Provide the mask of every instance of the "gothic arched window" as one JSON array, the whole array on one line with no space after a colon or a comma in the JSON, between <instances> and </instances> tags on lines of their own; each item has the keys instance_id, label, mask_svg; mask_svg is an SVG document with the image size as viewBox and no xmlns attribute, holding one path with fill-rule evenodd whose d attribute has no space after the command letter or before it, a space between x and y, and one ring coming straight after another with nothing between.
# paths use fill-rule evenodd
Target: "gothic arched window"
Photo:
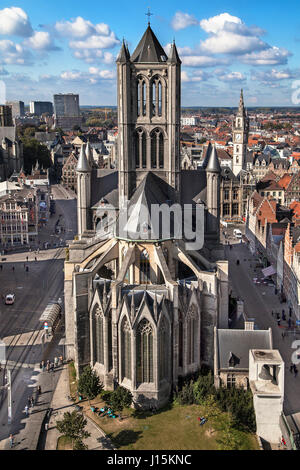
<instances>
[{"instance_id":1,"label":"gothic arched window","mask_svg":"<svg viewBox=\"0 0 300 470\"><path fill-rule=\"evenodd\" d=\"M146 249L141 253L140 262L140 280L141 284L146 284L150 283L150 265L149 254Z\"/></svg>"},{"instance_id":2,"label":"gothic arched window","mask_svg":"<svg viewBox=\"0 0 300 470\"><path fill-rule=\"evenodd\" d=\"M157 76L155 76L152 83L152 115L155 116L162 116L162 84L160 78Z\"/></svg>"},{"instance_id":3,"label":"gothic arched window","mask_svg":"<svg viewBox=\"0 0 300 470\"><path fill-rule=\"evenodd\" d=\"M169 340L168 333L167 324L165 320L163 320L160 327L159 332L159 340L158 338L159 344L158 343L159 349L159 376L160 380L164 379L164 378L168 379L169 377L169 366L168 368L169 360Z\"/></svg>"},{"instance_id":4,"label":"gothic arched window","mask_svg":"<svg viewBox=\"0 0 300 470\"><path fill-rule=\"evenodd\" d=\"M197 315L196 308L194 305L189 308L187 316L187 351L188 353L187 362L189 365L195 363L196 361L196 355L197 333Z\"/></svg>"},{"instance_id":5,"label":"gothic arched window","mask_svg":"<svg viewBox=\"0 0 300 470\"><path fill-rule=\"evenodd\" d=\"M122 379L126 378L131 380L131 328L127 318L125 318L122 323L121 334L121 361L122 375Z\"/></svg>"},{"instance_id":6,"label":"gothic arched window","mask_svg":"<svg viewBox=\"0 0 300 470\"><path fill-rule=\"evenodd\" d=\"M140 76L137 80L137 115L140 116L146 116L147 108L147 86L145 78L144 78Z\"/></svg>"},{"instance_id":7,"label":"gothic arched window","mask_svg":"<svg viewBox=\"0 0 300 470\"><path fill-rule=\"evenodd\" d=\"M153 368L153 330L151 325L145 318L140 324L138 328L136 342L136 351L137 373L137 381L140 385L140 383L150 383L154 381Z\"/></svg>"},{"instance_id":8,"label":"gothic arched window","mask_svg":"<svg viewBox=\"0 0 300 470\"><path fill-rule=\"evenodd\" d=\"M139 129L136 131L135 144L135 154L136 168L146 168L147 162L146 138L146 134L143 129Z\"/></svg>"},{"instance_id":9,"label":"gothic arched window","mask_svg":"<svg viewBox=\"0 0 300 470\"><path fill-rule=\"evenodd\" d=\"M163 132L159 129L155 129L151 134L151 167L154 168L164 168L164 139Z\"/></svg>"},{"instance_id":10,"label":"gothic arched window","mask_svg":"<svg viewBox=\"0 0 300 470\"><path fill-rule=\"evenodd\" d=\"M94 361L100 363L100 364L104 364L104 316L102 311L101 311L99 307L95 309L95 310L93 318L93 327L94 349Z\"/></svg>"}]
</instances>

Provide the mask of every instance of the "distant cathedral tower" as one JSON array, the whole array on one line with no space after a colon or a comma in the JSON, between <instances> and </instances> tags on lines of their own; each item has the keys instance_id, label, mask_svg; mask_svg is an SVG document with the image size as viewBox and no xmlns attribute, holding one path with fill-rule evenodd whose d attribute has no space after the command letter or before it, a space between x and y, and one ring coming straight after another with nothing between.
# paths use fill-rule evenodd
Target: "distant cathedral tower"
<instances>
[{"instance_id":1,"label":"distant cathedral tower","mask_svg":"<svg viewBox=\"0 0 300 470\"><path fill-rule=\"evenodd\" d=\"M118 97L119 149L119 177L120 207L125 200L129 200L149 170L165 181L175 191L175 198L179 200L180 188L180 151L181 67L181 61L178 55L175 43L173 43L168 58L156 37L149 24L147 29L136 49L131 56L124 40L117 62Z\"/></svg>"},{"instance_id":2,"label":"distant cathedral tower","mask_svg":"<svg viewBox=\"0 0 300 470\"><path fill-rule=\"evenodd\" d=\"M233 125L233 143L234 147L233 154L233 173L237 176L241 171L246 169L246 160L248 139L249 127L249 119L245 110L243 94L243 90L241 90L240 102L238 112L234 120Z\"/></svg>"}]
</instances>

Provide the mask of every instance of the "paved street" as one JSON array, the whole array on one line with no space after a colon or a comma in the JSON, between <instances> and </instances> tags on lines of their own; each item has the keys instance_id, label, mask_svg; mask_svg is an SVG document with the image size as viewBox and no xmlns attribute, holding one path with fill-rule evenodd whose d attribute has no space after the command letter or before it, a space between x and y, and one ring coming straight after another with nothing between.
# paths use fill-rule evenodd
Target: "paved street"
<instances>
[{"instance_id":1,"label":"paved street","mask_svg":"<svg viewBox=\"0 0 300 470\"><path fill-rule=\"evenodd\" d=\"M60 374L58 370L53 374L40 374L39 364L42 358L41 325L39 319L48 302L63 297L63 267L65 252L65 248L54 248L47 250L41 250L38 254L32 252L9 254L1 257L7 259L1 262L2 268L0 272L0 294L5 295L12 292L17 296L14 306L5 306L0 297L0 337L7 345L6 357L13 368L12 379L13 420L11 426L7 424L8 419L6 391L0 391L0 448L6 448L8 435L13 432L20 448L30 448L30 440L26 440L28 433L24 432L32 416L26 417L24 411L28 398L32 396L38 384L42 384L43 397L41 410L48 408L57 382ZM51 245L60 243L60 239L65 240L72 239L76 233L76 200L64 189L59 186L52 186L52 193L56 202L56 213L48 222L47 227L43 229L39 237L42 247L43 241L49 241ZM53 345L46 351L47 359L53 360L53 356L63 352L57 344L64 333L62 329L57 335ZM59 218L59 226L64 227L64 232L58 238L54 235L55 225ZM0 376L0 387L6 383L3 372Z\"/></svg>"},{"instance_id":2,"label":"paved street","mask_svg":"<svg viewBox=\"0 0 300 470\"><path fill-rule=\"evenodd\" d=\"M230 278L231 287L234 295L240 297L245 303L245 312L248 318L254 318L256 326L260 329L265 329L272 328L273 336L273 345L274 349L279 349L285 364L285 395L284 410L286 415L294 413L300 412L300 380L299 373L296 379L289 369L291 362L291 357L294 351L291 346L293 342L297 337L291 336L286 334L283 339L282 332L287 332L287 321L281 321L281 327L278 327L276 317L272 317L272 310L277 313L285 309L286 316L288 320L288 304L281 304L275 293L274 287L263 284L254 284L253 279L257 277L263 278L259 267L254 272L255 266L254 259L246 245L238 243L233 245L232 251L226 245L226 257L228 257ZM240 265L235 264L238 258L240 261Z\"/></svg>"}]
</instances>

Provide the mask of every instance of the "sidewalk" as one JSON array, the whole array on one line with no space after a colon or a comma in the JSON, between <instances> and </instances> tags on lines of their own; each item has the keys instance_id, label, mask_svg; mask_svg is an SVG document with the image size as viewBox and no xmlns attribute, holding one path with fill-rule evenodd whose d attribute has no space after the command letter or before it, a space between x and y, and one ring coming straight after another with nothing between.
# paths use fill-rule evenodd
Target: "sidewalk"
<instances>
[{"instance_id":1,"label":"sidewalk","mask_svg":"<svg viewBox=\"0 0 300 470\"><path fill-rule=\"evenodd\" d=\"M60 377L52 399L51 408L53 409L49 423L49 428L47 432L45 447L45 450L56 450L57 446L57 442L60 435L56 428L56 421L63 419L64 413L74 411L74 404L71 405L68 399L69 393L69 383L68 366L65 365ZM106 437L104 433L89 417L85 416L87 421L86 431L90 432L90 437L84 440L84 443L88 446L88 450L110 450L112 449L110 441Z\"/></svg>"},{"instance_id":2,"label":"sidewalk","mask_svg":"<svg viewBox=\"0 0 300 470\"><path fill-rule=\"evenodd\" d=\"M300 373L295 377L294 373L290 373L290 367L292 360L292 354L297 350L292 348L293 342L300 339L300 335L288 333L289 308L288 303L281 303L277 295L275 295L275 287L262 284L255 284L253 279L263 277L259 267L254 273L254 259L257 257L253 257L245 244L233 245L233 249L227 251L230 262L230 282L234 294L239 296L245 303L245 313L250 318L254 318L256 324L259 329L265 329L272 328L273 342L273 348L278 349L285 363L285 387L284 410L286 415L296 413L300 411ZM276 313L280 313L281 322L278 327ZM286 321L282 321L282 310L285 310ZM236 259L240 259L240 266L236 268ZM293 314L292 320L294 324L296 319ZM286 334L282 336L283 331ZM271 315L273 310L274 316Z\"/></svg>"}]
</instances>

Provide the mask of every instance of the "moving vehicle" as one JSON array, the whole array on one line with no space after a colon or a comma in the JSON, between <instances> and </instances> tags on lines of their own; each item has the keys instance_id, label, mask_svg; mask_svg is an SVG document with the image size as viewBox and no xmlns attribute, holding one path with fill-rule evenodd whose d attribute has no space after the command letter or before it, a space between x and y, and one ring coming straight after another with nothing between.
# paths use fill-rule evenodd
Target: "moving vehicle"
<instances>
[{"instance_id":1,"label":"moving vehicle","mask_svg":"<svg viewBox=\"0 0 300 470\"><path fill-rule=\"evenodd\" d=\"M234 229L233 234L235 238L242 239L242 232L238 229Z\"/></svg>"},{"instance_id":2,"label":"moving vehicle","mask_svg":"<svg viewBox=\"0 0 300 470\"><path fill-rule=\"evenodd\" d=\"M15 295L13 294L8 294L7 296L6 294L5 303L7 305L13 305L15 301Z\"/></svg>"}]
</instances>

